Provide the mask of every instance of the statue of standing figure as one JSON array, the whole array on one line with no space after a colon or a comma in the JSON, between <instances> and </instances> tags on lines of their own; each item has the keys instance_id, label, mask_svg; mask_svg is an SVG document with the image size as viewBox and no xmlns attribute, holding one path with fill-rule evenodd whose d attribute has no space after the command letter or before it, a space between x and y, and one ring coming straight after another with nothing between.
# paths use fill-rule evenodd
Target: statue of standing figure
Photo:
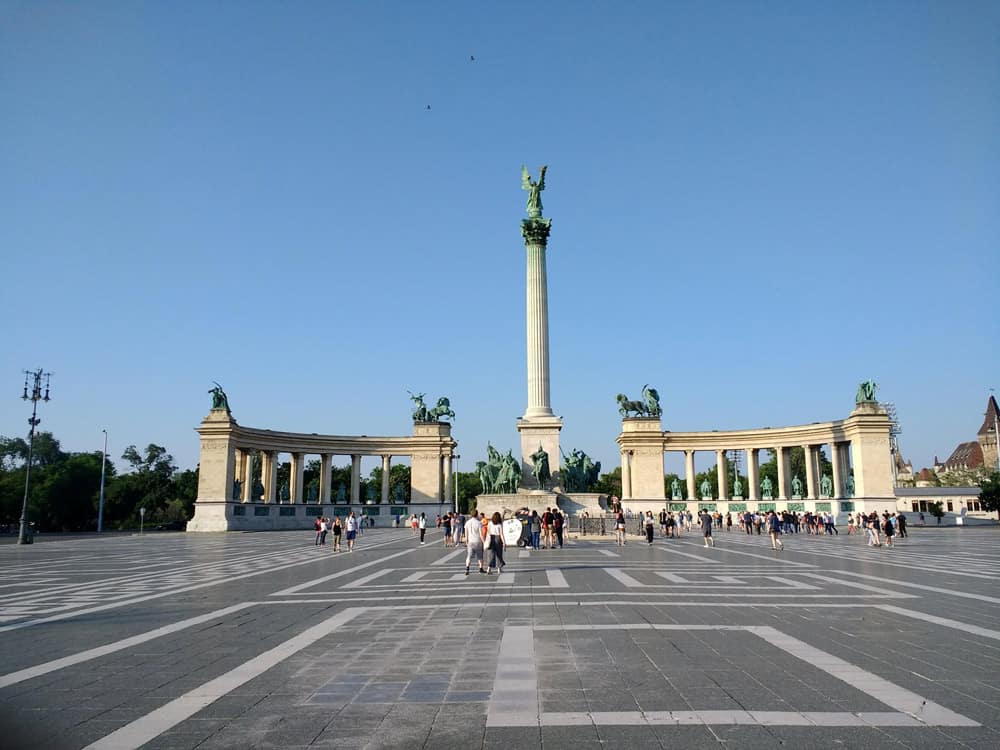
<instances>
[{"instance_id":1,"label":"statue of standing figure","mask_svg":"<svg viewBox=\"0 0 1000 750\"><path fill-rule=\"evenodd\" d=\"M522 164L522 189L529 192L526 209L529 219L542 219L542 204L540 194L545 188L545 174L548 166L541 166L539 180L536 182L532 181L530 174L526 167Z\"/></svg>"},{"instance_id":2,"label":"statue of standing figure","mask_svg":"<svg viewBox=\"0 0 1000 750\"><path fill-rule=\"evenodd\" d=\"M769 476L765 476L761 483L761 496L762 500L773 500L773 484Z\"/></svg>"},{"instance_id":3,"label":"statue of standing figure","mask_svg":"<svg viewBox=\"0 0 1000 750\"><path fill-rule=\"evenodd\" d=\"M832 481L828 475L824 474L821 479L821 493L823 497L829 498L833 496L833 485Z\"/></svg>"},{"instance_id":4,"label":"statue of standing figure","mask_svg":"<svg viewBox=\"0 0 1000 750\"><path fill-rule=\"evenodd\" d=\"M545 482L550 479L549 460L548 454L540 444L538 450L530 456L533 465L532 474L538 484L538 489L544 489Z\"/></svg>"},{"instance_id":5,"label":"statue of standing figure","mask_svg":"<svg viewBox=\"0 0 1000 750\"><path fill-rule=\"evenodd\" d=\"M681 492L679 480L675 477L672 481L671 486L671 498L677 500L681 499Z\"/></svg>"},{"instance_id":6,"label":"statue of standing figure","mask_svg":"<svg viewBox=\"0 0 1000 750\"><path fill-rule=\"evenodd\" d=\"M711 484L707 478L704 479L699 488L702 499L712 499L712 493Z\"/></svg>"},{"instance_id":7,"label":"statue of standing figure","mask_svg":"<svg viewBox=\"0 0 1000 750\"><path fill-rule=\"evenodd\" d=\"M412 418L414 422L424 422L428 421L428 411L424 399L425 393L415 394L411 392L407 391L410 395L410 399L414 402L414 409L412 413Z\"/></svg>"},{"instance_id":8,"label":"statue of standing figure","mask_svg":"<svg viewBox=\"0 0 1000 750\"><path fill-rule=\"evenodd\" d=\"M853 475L850 475L847 480L846 487L846 496L849 498L853 498L855 493L855 483Z\"/></svg>"},{"instance_id":9,"label":"statue of standing figure","mask_svg":"<svg viewBox=\"0 0 1000 750\"><path fill-rule=\"evenodd\" d=\"M742 483L738 474L736 474L734 479L732 491L734 497L742 497L743 488L742 487Z\"/></svg>"},{"instance_id":10,"label":"statue of standing figure","mask_svg":"<svg viewBox=\"0 0 1000 750\"><path fill-rule=\"evenodd\" d=\"M875 381L869 379L859 384L856 396L856 404L859 404L869 402L876 402L875 393L879 386Z\"/></svg>"},{"instance_id":11,"label":"statue of standing figure","mask_svg":"<svg viewBox=\"0 0 1000 750\"><path fill-rule=\"evenodd\" d=\"M239 479L235 479L233 483L232 496L232 500L238 502L242 499L242 481Z\"/></svg>"},{"instance_id":12,"label":"statue of standing figure","mask_svg":"<svg viewBox=\"0 0 1000 750\"><path fill-rule=\"evenodd\" d=\"M802 495L803 486L801 481L796 474L792 480L792 491L793 497L801 497Z\"/></svg>"},{"instance_id":13,"label":"statue of standing figure","mask_svg":"<svg viewBox=\"0 0 1000 750\"><path fill-rule=\"evenodd\" d=\"M221 385L214 381L213 382L216 386L207 392L212 395L212 410L224 410L227 414L231 414L228 398Z\"/></svg>"}]
</instances>

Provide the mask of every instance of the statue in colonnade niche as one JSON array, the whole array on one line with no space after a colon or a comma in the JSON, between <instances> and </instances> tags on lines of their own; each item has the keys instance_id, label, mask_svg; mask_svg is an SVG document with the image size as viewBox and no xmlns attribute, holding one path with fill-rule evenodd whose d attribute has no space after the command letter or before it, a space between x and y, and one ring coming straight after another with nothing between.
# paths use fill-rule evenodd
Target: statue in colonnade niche
<instances>
[{"instance_id":1,"label":"statue in colonnade niche","mask_svg":"<svg viewBox=\"0 0 1000 750\"><path fill-rule=\"evenodd\" d=\"M374 483L370 482L366 484L366 504L375 504L377 496L377 491Z\"/></svg>"},{"instance_id":2,"label":"statue in colonnade niche","mask_svg":"<svg viewBox=\"0 0 1000 750\"><path fill-rule=\"evenodd\" d=\"M734 478L733 486L732 491L734 497L742 497L742 483L738 474L736 474Z\"/></svg>"},{"instance_id":3,"label":"statue in colonnade niche","mask_svg":"<svg viewBox=\"0 0 1000 750\"><path fill-rule=\"evenodd\" d=\"M760 486L761 492L761 500L773 500L773 483L769 476L765 476L762 481Z\"/></svg>"},{"instance_id":4,"label":"statue in colonnade niche","mask_svg":"<svg viewBox=\"0 0 1000 750\"><path fill-rule=\"evenodd\" d=\"M290 498L290 491L289 486L287 482L283 482L279 489L279 498L280 502L289 502Z\"/></svg>"},{"instance_id":5,"label":"statue in colonnade niche","mask_svg":"<svg viewBox=\"0 0 1000 750\"><path fill-rule=\"evenodd\" d=\"M675 477L672 481L671 486L671 499L681 499L681 492L679 480Z\"/></svg>"},{"instance_id":6,"label":"statue in colonnade niche","mask_svg":"<svg viewBox=\"0 0 1000 750\"><path fill-rule=\"evenodd\" d=\"M345 483L339 483L335 498L335 503L345 503L347 499Z\"/></svg>"},{"instance_id":7,"label":"statue in colonnade niche","mask_svg":"<svg viewBox=\"0 0 1000 750\"><path fill-rule=\"evenodd\" d=\"M398 504L406 504L406 490L403 483L397 483L394 488L394 502Z\"/></svg>"},{"instance_id":8,"label":"statue in colonnade niche","mask_svg":"<svg viewBox=\"0 0 1000 750\"><path fill-rule=\"evenodd\" d=\"M854 476L850 475L847 480L846 487L846 496L849 498L853 498L855 493L855 485Z\"/></svg>"},{"instance_id":9,"label":"statue in colonnade niche","mask_svg":"<svg viewBox=\"0 0 1000 750\"><path fill-rule=\"evenodd\" d=\"M829 498L833 496L833 486L832 481L828 475L823 474L820 485L821 485L821 492L822 496Z\"/></svg>"},{"instance_id":10,"label":"statue in colonnade niche","mask_svg":"<svg viewBox=\"0 0 1000 750\"><path fill-rule=\"evenodd\" d=\"M707 478L702 481L700 488L700 494L703 499L711 499L712 495L711 484Z\"/></svg>"},{"instance_id":11,"label":"statue in colonnade niche","mask_svg":"<svg viewBox=\"0 0 1000 750\"><path fill-rule=\"evenodd\" d=\"M870 379L860 383L856 395L856 404L871 402L876 402L875 393L879 386L875 381Z\"/></svg>"},{"instance_id":12,"label":"statue in colonnade niche","mask_svg":"<svg viewBox=\"0 0 1000 750\"><path fill-rule=\"evenodd\" d=\"M227 414L231 414L228 398L221 385L214 381L215 387L209 390L208 393L212 395L212 410L224 410Z\"/></svg>"},{"instance_id":13,"label":"statue in colonnade niche","mask_svg":"<svg viewBox=\"0 0 1000 750\"><path fill-rule=\"evenodd\" d=\"M796 474L792 480L791 487L792 485L792 493L794 497L801 497L802 495L803 486L801 481Z\"/></svg>"},{"instance_id":14,"label":"statue in colonnade niche","mask_svg":"<svg viewBox=\"0 0 1000 750\"><path fill-rule=\"evenodd\" d=\"M543 490L546 482L550 479L549 458L548 454L540 444L538 450L530 456L533 465L532 474L538 484L538 489Z\"/></svg>"},{"instance_id":15,"label":"statue in colonnade niche","mask_svg":"<svg viewBox=\"0 0 1000 750\"><path fill-rule=\"evenodd\" d=\"M238 478L233 481L232 500L237 501L241 500L242 494L242 481Z\"/></svg>"}]
</instances>

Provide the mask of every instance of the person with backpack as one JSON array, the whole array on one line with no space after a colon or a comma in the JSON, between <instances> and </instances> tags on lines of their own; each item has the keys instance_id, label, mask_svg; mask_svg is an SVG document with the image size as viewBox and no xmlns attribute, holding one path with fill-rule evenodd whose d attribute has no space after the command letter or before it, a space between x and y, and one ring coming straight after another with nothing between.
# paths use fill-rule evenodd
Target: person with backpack
<instances>
[{"instance_id":1,"label":"person with backpack","mask_svg":"<svg viewBox=\"0 0 1000 750\"><path fill-rule=\"evenodd\" d=\"M563 546L564 518L561 512L557 510L553 515L553 524L552 529L559 548L562 550Z\"/></svg>"}]
</instances>

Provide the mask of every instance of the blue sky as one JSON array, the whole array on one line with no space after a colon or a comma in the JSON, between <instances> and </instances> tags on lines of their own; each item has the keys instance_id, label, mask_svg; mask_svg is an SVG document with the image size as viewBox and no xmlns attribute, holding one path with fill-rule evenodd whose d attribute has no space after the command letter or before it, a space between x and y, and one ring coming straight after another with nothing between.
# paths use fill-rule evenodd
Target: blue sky
<instances>
[{"instance_id":1,"label":"blue sky","mask_svg":"<svg viewBox=\"0 0 1000 750\"><path fill-rule=\"evenodd\" d=\"M647 381L661 392L666 430L733 429L823 421L848 416L858 381L873 377L900 414L903 453L919 467L975 436L991 385L1000 389L997 273L1000 239L1000 5L987 2L922 3L556 2L49 3L0 1L0 247L5 261L1 295L11 319L0 354L8 397L0 400L0 434L24 434L28 412L20 396L23 368L40 366L55 372L42 422L71 450L98 450L106 427L114 457L129 444L164 444L184 468L197 463L196 425L208 410L212 379L224 384L238 421L254 427L337 434L406 434L410 429L407 389L451 397L465 470L492 442L516 448L515 420L526 406L521 165L549 164L544 206L553 223L548 256L553 408L565 418L562 445L585 450L609 468L617 463L617 392L636 398Z\"/></svg>"}]
</instances>

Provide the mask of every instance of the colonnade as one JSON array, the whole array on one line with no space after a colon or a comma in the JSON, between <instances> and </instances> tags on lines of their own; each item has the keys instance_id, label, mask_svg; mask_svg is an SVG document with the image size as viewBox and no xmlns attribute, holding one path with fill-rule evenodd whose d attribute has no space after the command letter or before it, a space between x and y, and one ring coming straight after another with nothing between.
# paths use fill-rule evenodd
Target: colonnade
<instances>
[{"instance_id":1,"label":"colonnade","mask_svg":"<svg viewBox=\"0 0 1000 750\"><path fill-rule=\"evenodd\" d=\"M686 498L692 500L808 500L852 498L853 494L848 486L851 468L849 441L830 443L831 485L829 492L823 493L820 455L824 444L806 444L801 446L805 456L805 474L802 492L794 494L789 453L794 446L777 446L769 448L714 449L717 483L717 491L714 497L702 497L700 488L696 486L695 449L684 449ZM777 456L778 484L767 499L762 496L760 472L760 454L762 450L769 450ZM746 483L738 495L730 480L730 458L739 451L745 455ZM630 498L638 495L633 491L632 468L635 451L621 450L623 497ZM682 499L678 494L670 499Z\"/></svg>"},{"instance_id":2,"label":"colonnade","mask_svg":"<svg viewBox=\"0 0 1000 750\"><path fill-rule=\"evenodd\" d=\"M320 453L320 471L318 492L316 498L307 498L304 476L308 453L303 452L290 452L290 475L287 499L282 497L277 482L278 456L285 451L242 447L234 449L235 475L239 483L238 492L232 496L233 501L250 502L255 498L256 460L260 461L260 482L263 488L259 502L268 503L304 503L310 501L326 505L336 500L332 483L332 471L336 453ZM350 486L343 499L345 503L357 504L363 502L360 496L362 456L371 454L350 453L351 469ZM453 502L451 482L453 455L447 454L440 457L440 467L442 502L449 503ZM390 481L393 454L381 454L381 471L380 504L390 503L391 486Z\"/></svg>"},{"instance_id":3,"label":"colonnade","mask_svg":"<svg viewBox=\"0 0 1000 750\"><path fill-rule=\"evenodd\" d=\"M798 426L732 431L679 432L663 431L659 418L639 417L622 419L622 431L617 440L621 451L623 500L665 500L664 473L664 454L673 451L685 453L686 500L761 501L760 452L766 450L776 454L778 482L771 490L771 501L860 499L893 500L890 442L890 422L884 409L873 401L857 404L847 419ZM714 453L717 479L716 497L702 497L695 480L695 454L700 451ZM730 484L728 454L736 451L745 454L746 482L745 493L734 493ZM794 491L789 458L789 450L800 445L806 458L801 492ZM820 457L823 446L827 446L831 464L828 491L824 491Z\"/></svg>"}]
</instances>

